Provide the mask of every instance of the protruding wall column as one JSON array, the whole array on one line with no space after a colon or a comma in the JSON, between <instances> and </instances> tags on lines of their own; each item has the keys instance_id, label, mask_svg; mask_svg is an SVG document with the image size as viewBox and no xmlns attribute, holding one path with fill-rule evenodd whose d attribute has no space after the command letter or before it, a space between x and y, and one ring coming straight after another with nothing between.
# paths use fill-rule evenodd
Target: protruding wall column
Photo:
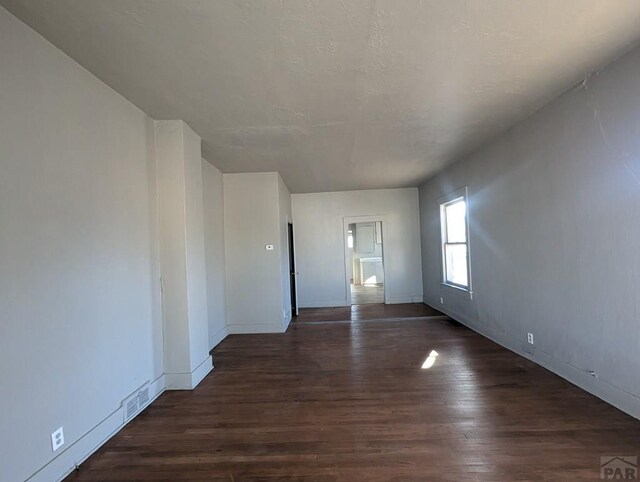
<instances>
[{"instance_id":1,"label":"protruding wall column","mask_svg":"<svg viewBox=\"0 0 640 482\"><path fill-rule=\"evenodd\" d=\"M183 121L156 121L157 171L160 253L163 300L164 356L164 370L167 389L193 389L213 367L211 357L208 352L208 333L203 200L203 189L201 157L201 139Z\"/></svg>"}]
</instances>

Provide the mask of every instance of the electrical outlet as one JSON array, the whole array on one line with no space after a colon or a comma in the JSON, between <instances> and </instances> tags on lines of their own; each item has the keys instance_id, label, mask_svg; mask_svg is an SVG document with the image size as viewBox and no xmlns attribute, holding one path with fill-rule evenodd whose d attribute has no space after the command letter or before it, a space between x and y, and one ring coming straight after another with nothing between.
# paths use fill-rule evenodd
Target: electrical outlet
<instances>
[{"instance_id":1,"label":"electrical outlet","mask_svg":"<svg viewBox=\"0 0 640 482\"><path fill-rule=\"evenodd\" d=\"M527 333L527 342L532 345L534 344L534 338L532 333Z\"/></svg>"},{"instance_id":2,"label":"electrical outlet","mask_svg":"<svg viewBox=\"0 0 640 482\"><path fill-rule=\"evenodd\" d=\"M64 438L63 427L61 427L52 433L51 432L51 436L52 450L54 451L58 450L64 443Z\"/></svg>"},{"instance_id":3,"label":"electrical outlet","mask_svg":"<svg viewBox=\"0 0 640 482\"><path fill-rule=\"evenodd\" d=\"M440 297L440 303L443 304L444 304L444 298L442 297Z\"/></svg>"}]
</instances>

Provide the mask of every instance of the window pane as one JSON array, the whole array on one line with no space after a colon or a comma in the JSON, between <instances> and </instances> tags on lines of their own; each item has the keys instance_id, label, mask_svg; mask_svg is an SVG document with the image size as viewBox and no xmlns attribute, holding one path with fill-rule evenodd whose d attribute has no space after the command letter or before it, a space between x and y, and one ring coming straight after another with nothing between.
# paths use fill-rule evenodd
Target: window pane
<instances>
[{"instance_id":1,"label":"window pane","mask_svg":"<svg viewBox=\"0 0 640 482\"><path fill-rule=\"evenodd\" d=\"M445 245L446 275L446 281L452 283L466 287L468 287L467 256L467 247L464 243L460 245Z\"/></svg>"},{"instance_id":2,"label":"window pane","mask_svg":"<svg viewBox=\"0 0 640 482\"><path fill-rule=\"evenodd\" d=\"M466 242L466 223L465 219L466 213L466 204L464 200L461 200L445 206L445 210L447 233L447 242Z\"/></svg>"}]
</instances>

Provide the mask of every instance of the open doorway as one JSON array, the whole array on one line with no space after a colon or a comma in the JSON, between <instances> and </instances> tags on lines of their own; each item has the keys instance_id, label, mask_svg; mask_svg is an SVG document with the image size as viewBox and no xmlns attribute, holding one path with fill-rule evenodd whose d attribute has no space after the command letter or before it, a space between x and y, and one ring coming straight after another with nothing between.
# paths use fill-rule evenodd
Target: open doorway
<instances>
[{"instance_id":1,"label":"open doorway","mask_svg":"<svg viewBox=\"0 0 640 482\"><path fill-rule=\"evenodd\" d=\"M382 222L378 221L349 223L347 226L347 271L349 275L349 284L351 304L355 305L370 304L380 304L385 302L385 285Z\"/></svg>"},{"instance_id":2,"label":"open doorway","mask_svg":"<svg viewBox=\"0 0 640 482\"><path fill-rule=\"evenodd\" d=\"M293 225L290 221L288 224L288 243L289 265L290 288L291 310L292 317L298 316L297 289L297 275L295 263L294 240L294 232Z\"/></svg>"}]
</instances>

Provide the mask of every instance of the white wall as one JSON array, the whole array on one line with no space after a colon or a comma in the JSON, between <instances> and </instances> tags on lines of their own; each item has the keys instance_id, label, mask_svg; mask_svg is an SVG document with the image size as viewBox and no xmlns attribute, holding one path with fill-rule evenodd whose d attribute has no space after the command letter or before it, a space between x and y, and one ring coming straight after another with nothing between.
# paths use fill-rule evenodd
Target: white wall
<instances>
[{"instance_id":1,"label":"white wall","mask_svg":"<svg viewBox=\"0 0 640 482\"><path fill-rule=\"evenodd\" d=\"M209 339L210 350L226 337L227 333L226 322L226 306L224 236L223 183L223 176L221 172L207 161L202 159L204 202L205 234L207 289Z\"/></svg>"},{"instance_id":2,"label":"white wall","mask_svg":"<svg viewBox=\"0 0 640 482\"><path fill-rule=\"evenodd\" d=\"M38 472L34 480L55 480L122 424L121 401L141 385L162 375L162 334L159 299L155 199L154 121L0 7L0 204L0 364L3 368L0 423L0 481L20 481ZM63 425L66 444L53 456L50 433Z\"/></svg>"},{"instance_id":3,"label":"white wall","mask_svg":"<svg viewBox=\"0 0 640 482\"><path fill-rule=\"evenodd\" d=\"M209 353L207 300L204 214L203 199L203 182L201 148L201 139L188 125L183 123L184 169L185 198L186 250L187 280L189 320L190 356L192 376L192 384L190 388L194 388L211 369L211 357Z\"/></svg>"},{"instance_id":4,"label":"white wall","mask_svg":"<svg viewBox=\"0 0 640 482\"><path fill-rule=\"evenodd\" d=\"M422 286L418 196L417 188L298 194L292 194L292 207L294 220L298 278L298 299L300 307L345 306L347 302L345 275L345 242L343 222L345 217L384 215L383 234L385 273L385 289L390 303L422 302Z\"/></svg>"},{"instance_id":5,"label":"white wall","mask_svg":"<svg viewBox=\"0 0 640 482\"><path fill-rule=\"evenodd\" d=\"M159 218L160 259L163 293L164 363L166 384L169 389L190 389L195 387L212 368L211 358L209 354L205 254L202 163L200 152L200 138L182 121L156 121L157 175Z\"/></svg>"},{"instance_id":6,"label":"white wall","mask_svg":"<svg viewBox=\"0 0 640 482\"><path fill-rule=\"evenodd\" d=\"M229 333L283 332L288 325L283 318L283 281L282 256L286 249L282 242L282 227L280 207L279 173L223 174L224 206L224 230L225 240L227 319ZM266 251L265 246L270 244L275 246L273 251Z\"/></svg>"},{"instance_id":7,"label":"white wall","mask_svg":"<svg viewBox=\"0 0 640 482\"><path fill-rule=\"evenodd\" d=\"M640 418L640 323L640 214L640 49L636 49L515 127L478 152L426 183L420 190L425 301L493 339L547 367L629 413ZM473 300L468 301L440 286L441 260L438 197L464 185L468 186ZM534 349L526 345L526 332L534 333ZM588 375L593 369L599 378Z\"/></svg>"}]
</instances>

